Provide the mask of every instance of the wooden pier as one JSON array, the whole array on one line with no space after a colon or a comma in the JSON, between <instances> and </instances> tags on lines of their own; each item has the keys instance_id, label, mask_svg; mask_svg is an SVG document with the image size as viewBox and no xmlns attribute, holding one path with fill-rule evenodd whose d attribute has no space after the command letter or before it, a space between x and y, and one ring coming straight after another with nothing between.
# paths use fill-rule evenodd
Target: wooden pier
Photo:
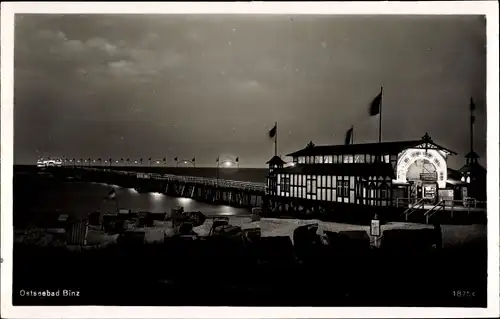
<instances>
[{"instance_id":1,"label":"wooden pier","mask_svg":"<svg viewBox=\"0 0 500 319\"><path fill-rule=\"evenodd\" d=\"M96 168L57 168L58 174L62 174L62 177L72 177L84 181L104 183L129 188L133 188L139 192L153 192L162 193L174 197L179 197L190 198L198 201L215 204L224 204L236 207L251 208L260 206L266 190L266 183L258 183L212 178L189 176L183 176L168 174L148 173L108 169Z\"/></svg>"}]
</instances>

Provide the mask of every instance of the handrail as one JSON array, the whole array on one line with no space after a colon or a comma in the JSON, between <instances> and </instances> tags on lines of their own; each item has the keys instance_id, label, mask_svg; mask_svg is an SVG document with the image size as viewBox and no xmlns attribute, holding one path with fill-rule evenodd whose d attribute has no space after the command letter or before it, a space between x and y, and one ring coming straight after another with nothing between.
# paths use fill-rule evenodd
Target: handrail
<instances>
[{"instance_id":1,"label":"handrail","mask_svg":"<svg viewBox=\"0 0 500 319\"><path fill-rule=\"evenodd\" d=\"M408 216L410 215L418 209L424 206L425 200L425 198L422 198L419 200L413 205L404 211L403 214L405 214L405 218L406 222L408 220Z\"/></svg>"},{"instance_id":2,"label":"handrail","mask_svg":"<svg viewBox=\"0 0 500 319\"><path fill-rule=\"evenodd\" d=\"M111 172L123 175L137 176L138 173L142 173L150 179L187 182L190 183L201 184L241 189L256 191L265 191L266 183L261 183L250 182L231 180L219 179L203 177L189 176L185 176L170 174L166 174L162 175L158 173L148 173L107 169L104 169L105 171ZM85 170L98 171L102 171L103 169L95 168L82 168Z\"/></svg>"},{"instance_id":3,"label":"handrail","mask_svg":"<svg viewBox=\"0 0 500 319\"><path fill-rule=\"evenodd\" d=\"M426 219L426 224L430 223L429 222L429 219L441 209L445 210L444 209L446 200L441 200L431 208L424 213L424 215ZM437 209L435 208L440 207Z\"/></svg>"}]
</instances>

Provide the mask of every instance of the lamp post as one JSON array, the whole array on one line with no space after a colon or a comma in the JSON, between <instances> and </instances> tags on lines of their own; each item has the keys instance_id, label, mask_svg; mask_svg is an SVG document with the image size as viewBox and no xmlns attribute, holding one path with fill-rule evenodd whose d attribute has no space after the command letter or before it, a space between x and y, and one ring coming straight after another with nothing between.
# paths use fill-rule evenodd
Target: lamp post
<instances>
[{"instance_id":1,"label":"lamp post","mask_svg":"<svg viewBox=\"0 0 500 319\"><path fill-rule=\"evenodd\" d=\"M175 157L174 160L176 163L176 167L178 167L180 162L181 163L187 164L189 163L193 165L193 167L196 167L196 159L195 157L191 160L181 159L180 161L178 157Z\"/></svg>"},{"instance_id":2,"label":"lamp post","mask_svg":"<svg viewBox=\"0 0 500 319\"><path fill-rule=\"evenodd\" d=\"M236 157L236 159L234 161L230 159L225 159L221 161L219 155L216 160L217 164L216 169L216 187L218 187L219 179L219 173L220 165L223 164L226 166L236 165L237 168L239 168L239 157Z\"/></svg>"}]
</instances>

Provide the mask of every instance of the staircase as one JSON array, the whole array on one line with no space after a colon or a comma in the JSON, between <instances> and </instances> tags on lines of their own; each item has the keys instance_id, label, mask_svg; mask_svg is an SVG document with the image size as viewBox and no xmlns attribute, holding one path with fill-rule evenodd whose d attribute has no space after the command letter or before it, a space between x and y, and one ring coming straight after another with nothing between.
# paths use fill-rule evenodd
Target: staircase
<instances>
[{"instance_id":1,"label":"staircase","mask_svg":"<svg viewBox=\"0 0 500 319\"><path fill-rule=\"evenodd\" d=\"M405 210L402 214L403 216L404 214L404 220L407 221L413 221L411 220L410 220L410 216L417 211L423 210L425 202L425 199L422 198L412 205L410 203L410 207Z\"/></svg>"},{"instance_id":2,"label":"staircase","mask_svg":"<svg viewBox=\"0 0 500 319\"><path fill-rule=\"evenodd\" d=\"M444 211L445 209L445 200L441 200L431 208L424 213L425 219L426 224L429 224L431 217L435 216L440 210Z\"/></svg>"},{"instance_id":3,"label":"staircase","mask_svg":"<svg viewBox=\"0 0 500 319\"><path fill-rule=\"evenodd\" d=\"M441 200L432 206L425 200L421 199L412 204L406 204L410 206L401 213L401 221L408 222L425 223L427 224L437 222L441 224L454 224L458 225L477 224L485 224L487 220L485 208L473 207L468 208L463 206L462 201L456 200Z\"/></svg>"}]
</instances>

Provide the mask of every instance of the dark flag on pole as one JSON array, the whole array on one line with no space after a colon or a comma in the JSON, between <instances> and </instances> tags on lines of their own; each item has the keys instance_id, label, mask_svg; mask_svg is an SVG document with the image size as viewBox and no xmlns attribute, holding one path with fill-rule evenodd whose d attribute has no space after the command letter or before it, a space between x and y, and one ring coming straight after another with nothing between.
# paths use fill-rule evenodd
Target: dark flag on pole
<instances>
[{"instance_id":1,"label":"dark flag on pole","mask_svg":"<svg viewBox=\"0 0 500 319\"><path fill-rule=\"evenodd\" d=\"M192 159L192 162L195 162L196 160L196 158L194 156Z\"/></svg>"},{"instance_id":2,"label":"dark flag on pole","mask_svg":"<svg viewBox=\"0 0 500 319\"><path fill-rule=\"evenodd\" d=\"M470 98L470 107L471 117L470 115L471 124L474 124L475 122L475 116L473 115L473 111L474 111L476 107L474 102L472 98Z\"/></svg>"},{"instance_id":3,"label":"dark flag on pole","mask_svg":"<svg viewBox=\"0 0 500 319\"><path fill-rule=\"evenodd\" d=\"M370 116L375 116L379 114L380 113L382 97L382 90L374 99L371 104L369 110Z\"/></svg>"},{"instance_id":4,"label":"dark flag on pole","mask_svg":"<svg viewBox=\"0 0 500 319\"><path fill-rule=\"evenodd\" d=\"M238 157L234 160L237 162L239 162L239 157Z\"/></svg>"},{"instance_id":5,"label":"dark flag on pole","mask_svg":"<svg viewBox=\"0 0 500 319\"><path fill-rule=\"evenodd\" d=\"M275 137L277 130L277 126L275 123L275 125L269 132L269 137L271 138Z\"/></svg>"},{"instance_id":6,"label":"dark flag on pole","mask_svg":"<svg viewBox=\"0 0 500 319\"><path fill-rule=\"evenodd\" d=\"M353 131L353 127L352 127L348 130L347 130L345 138L345 145L348 145L352 143Z\"/></svg>"},{"instance_id":7,"label":"dark flag on pole","mask_svg":"<svg viewBox=\"0 0 500 319\"><path fill-rule=\"evenodd\" d=\"M174 160L175 161L177 162L178 161L178 157L175 157Z\"/></svg>"}]
</instances>

